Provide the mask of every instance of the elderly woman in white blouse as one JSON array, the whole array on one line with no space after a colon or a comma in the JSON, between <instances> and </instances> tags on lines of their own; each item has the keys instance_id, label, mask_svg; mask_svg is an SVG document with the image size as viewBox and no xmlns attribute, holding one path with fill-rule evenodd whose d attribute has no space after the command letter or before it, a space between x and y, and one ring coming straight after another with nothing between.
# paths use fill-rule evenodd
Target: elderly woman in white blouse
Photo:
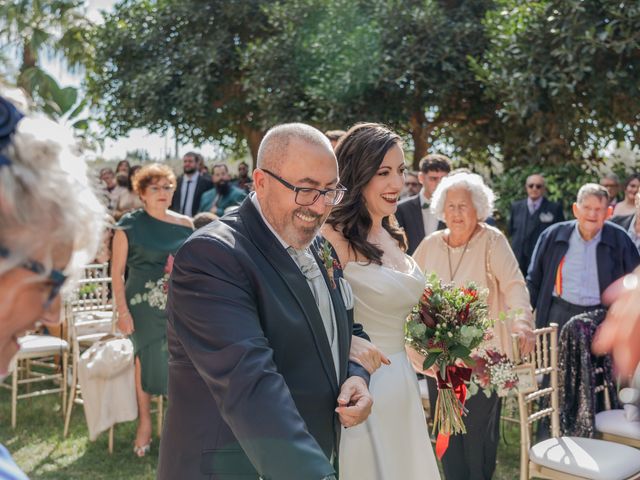
<instances>
[{"instance_id":1,"label":"elderly woman in white blouse","mask_svg":"<svg viewBox=\"0 0 640 480\"><path fill-rule=\"evenodd\" d=\"M511 356L511 334L518 334L520 352L527 354L534 346L532 314L527 288L516 259L505 236L497 229L486 224L485 220L492 214L495 195L478 174L463 172L451 174L442 180L433 195L431 209L438 219L444 221L448 228L434 233L422 241L412 256L425 274L435 272L443 282L462 286L472 281L481 288L487 288L489 293L488 299L489 313L495 321L493 344L497 349ZM449 447L442 459L446 480L489 480L494 473L497 450L500 402L495 392L490 398L480 394L470 398L467 403L469 413L464 419L468 434L451 436ZM428 379L432 411L435 411L436 385L432 379ZM500 312L507 313L507 321L498 320Z\"/></svg>"}]
</instances>

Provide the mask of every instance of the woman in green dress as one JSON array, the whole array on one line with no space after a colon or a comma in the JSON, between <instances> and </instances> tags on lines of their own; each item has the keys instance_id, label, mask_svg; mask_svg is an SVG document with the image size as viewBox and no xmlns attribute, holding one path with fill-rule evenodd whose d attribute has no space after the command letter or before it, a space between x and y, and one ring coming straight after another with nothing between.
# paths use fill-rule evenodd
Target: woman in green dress
<instances>
[{"instance_id":1,"label":"woman in green dress","mask_svg":"<svg viewBox=\"0 0 640 480\"><path fill-rule=\"evenodd\" d=\"M112 267L113 288L118 314L118 328L124 334L129 335L134 345L136 390L139 414L134 453L142 458L149 450L152 434L152 425L150 411L150 395L165 395L167 391L168 361L166 330L167 317L165 311L167 281L174 254L193 231L193 224L190 218L169 210L176 183L175 175L168 166L157 164L150 164L140 169L133 178L133 186L143 202L144 208L125 214L120 221L113 240ZM127 268L126 283L123 277Z\"/></svg>"}]
</instances>

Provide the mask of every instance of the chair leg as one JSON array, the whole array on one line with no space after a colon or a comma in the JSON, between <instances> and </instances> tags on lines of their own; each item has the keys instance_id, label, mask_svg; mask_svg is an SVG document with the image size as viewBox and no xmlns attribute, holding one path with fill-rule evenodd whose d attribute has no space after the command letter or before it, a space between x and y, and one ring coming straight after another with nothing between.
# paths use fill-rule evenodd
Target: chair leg
<instances>
[{"instance_id":1,"label":"chair leg","mask_svg":"<svg viewBox=\"0 0 640 480\"><path fill-rule=\"evenodd\" d=\"M114 444L114 426L112 425L109 430L108 437L108 451L111 456L113 454Z\"/></svg>"},{"instance_id":2,"label":"chair leg","mask_svg":"<svg viewBox=\"0 0 640 480\"><path fill-rule=\"evenodd\" d=\"M67 400L67 406L64 429L63 436L66 438L68 434L71 415L77 392L77 360L74 352L72 359L72 373L71 388L69 396Z\"/></svg>"},{"instance_id":3,"label":"chair leg","mask_svg":"<svg viewBox=\"0 0 640 480\"><path fill-rule=\"evenodd\" d=\"M157 410L158 408L157 417L157 435L159 439L161 437L163 422L163 395L159 395L157 401Z\"/></svg>"},{"instance_id":4,"label":"chair leg","mask_svg":"<svg viewBox=\"0 0 640 480\"><path fill-rule=\"evenodd\" d=\"M68 360L68 352L64 352L62 356L62 370L63 368L62 377L62 382L61 386L62 394L62 414L66 419L67 396L67 380L68 372L67 374Z\"/></svg>"},{"instance_id":5,"label":"chair leg","mask_svg":"<svg viewBox=\"0 0 640 480\"><path fill-rule=\"evenodd\" d=\"M20 362L21 361L17 360L14 369L12 373L12 379L11 402L11 425L12 429L15 429L17 421L17 406L18 384L18 377L20 369Z\"/></svg>"}]
</instances>

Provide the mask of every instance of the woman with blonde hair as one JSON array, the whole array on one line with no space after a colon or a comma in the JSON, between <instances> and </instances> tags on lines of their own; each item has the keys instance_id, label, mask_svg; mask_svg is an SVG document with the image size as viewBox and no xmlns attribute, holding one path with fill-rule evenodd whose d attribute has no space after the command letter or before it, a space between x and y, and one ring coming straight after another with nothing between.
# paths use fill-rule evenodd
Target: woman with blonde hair
<instances>
[{"instance_id":1,"label":"woman with blonde hair","mask_svg":"<svg viewBox=\"0 0 640 480\"><path fill-rule=\"evenodd\" d=\"M167 395L168 362L165 303L168 273L172 264L173 255L193 231L193 224L190 218L169 210L176 185L176 176L168 166L159 164L149 164L138 170L133 178L133 188L144 204L143 208L125 214L117 224L112 246L112 278L114 295L118 312L118 328L124 334L129 336L134 345L136 390L139 418L134 448L135 455L141 457L146 455L150 449L152 430L150 411L150 395ZM126 284L124 279L125 267L128 273Z\"/></svg>"},{"instance_id":2,"label":"woman with blonde hair","mask_svg":"<svg viewBox=\"0 0 640 480\"><path fill-rule=\"evenodd\" d=\"M70 132L49 120L32 116L23 116L14 103L0 95L0 380L8 375L9 363L20 347L17 339L40 322L49 327L56 327L60 320L60 290L80 268L94 257L100 238L104 208L90 187L86 164L78 155L75 142ZM26 478L0 444L0 478L12 480Z\"/></svg>"}]
</instances>

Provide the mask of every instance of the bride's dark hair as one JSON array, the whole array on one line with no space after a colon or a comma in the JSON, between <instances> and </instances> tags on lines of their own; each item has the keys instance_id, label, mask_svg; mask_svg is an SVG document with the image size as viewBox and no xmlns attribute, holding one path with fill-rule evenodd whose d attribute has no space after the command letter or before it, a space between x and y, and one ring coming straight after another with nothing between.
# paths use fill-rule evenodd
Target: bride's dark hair
<instances>
[{"instance_id":1,"label":"bride's dark hair","mask_svg":"<svg viewBox=\"0 0 640 480\"><path fill-rule=\"evenodd\" d=\"M401 146L402 140L398 135L381 124L373 123L362 123L354 125L339 142L336 148L340 177L340 183L348 189L341 203L334 207L327 221L333 228L341 233L348 242L349 247L359 256L377 264L382 264L383 251L367 240L372 224L372 220L364 199L363 191L377 172L387 152L395 145ZM381 224L399 244L400 248L406 251L406 241L403 231L391 222L389 217L384 217Z\"/></svg>"}]
</instances>

